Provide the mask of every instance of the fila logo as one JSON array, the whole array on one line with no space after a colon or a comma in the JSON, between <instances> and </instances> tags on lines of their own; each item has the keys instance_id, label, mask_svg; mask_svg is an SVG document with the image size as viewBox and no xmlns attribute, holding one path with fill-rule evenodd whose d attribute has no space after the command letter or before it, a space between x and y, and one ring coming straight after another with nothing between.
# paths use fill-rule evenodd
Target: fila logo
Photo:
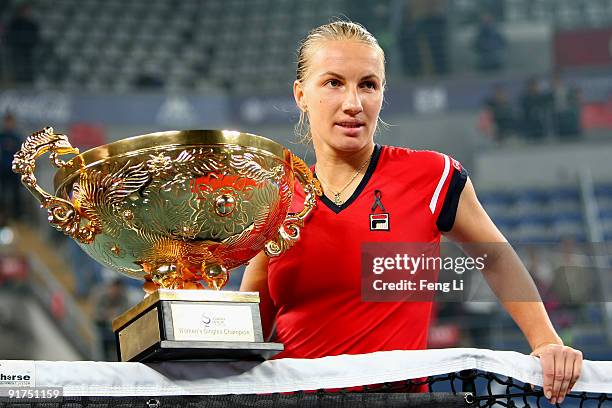
<instances>
[{"instance_id":1,"label":"fila logo","mask_svg":"<svg viewBox=\"0 0 612 408\"><path fill-rule=\"evenodd\" d=\"M389 213L383 213L381 214L370 214L370 231L390 231L389 218Z\"/></svg>"}]
</instances>

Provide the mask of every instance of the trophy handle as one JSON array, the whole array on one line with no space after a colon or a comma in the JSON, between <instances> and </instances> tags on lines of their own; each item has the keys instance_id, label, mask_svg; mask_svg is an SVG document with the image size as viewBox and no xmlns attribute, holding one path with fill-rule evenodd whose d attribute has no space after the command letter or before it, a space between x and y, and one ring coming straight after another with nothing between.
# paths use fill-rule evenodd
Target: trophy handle
<instances>
[{"instance_id":1,"label":"trophy handle","mask_svg":"<svg viewBox=\"0 0 612 408\"><path fill-rule=\"evenodd\" d=\"M298 213L289 213L279 228L279 233L276 239L267 242L264 249L267 256L272 257L280 255L295 244L299 238L300 230L304 225L304 221L316 205L316 196L322 196L322 191L320 181L316 179L304 161L290 152L293 171L297 178L304 188L305 193L305 197L303 209Z\"/></svg>"},{"instance_id":2,"label":"trophy handle","mask_svg":"<svg viewBox=\"0 0 612 408\"><path fill-rule=\"evenodd\" d=\"M81 226L81 216L72 202L47 193L38 184L35 175L36 159L45 153L50 152L50 160L57 167L62 169L67 163L57 157L58 155L71 154L79 154L79 150L71 146L66 135L54 133L53 127L45 127L44 129L36 132L29 136L15 155L12 164L12 170L16 173L21 174L21 182L39 201L42 207L46 208L48 212L48 220L55 228L78 241L85 244L93 242L95 235L100 232L100 228L89 223Z\"/></svg>"}]
</instances>

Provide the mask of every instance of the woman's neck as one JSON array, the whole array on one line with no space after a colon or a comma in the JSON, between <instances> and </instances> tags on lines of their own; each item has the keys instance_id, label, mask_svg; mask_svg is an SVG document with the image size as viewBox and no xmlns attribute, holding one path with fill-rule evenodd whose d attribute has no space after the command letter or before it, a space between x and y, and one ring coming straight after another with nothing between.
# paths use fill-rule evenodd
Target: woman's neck
<instances>
[{"instance_id":1,"label":"woman's neck","mask_svg":"<svg viewBox=\"0 0 612 408\"><path fill-rule=\"evenodd\" d=\"M358 173L354 180L358 184L366 170L373 153L375 146L373 142L360 150L351 152L343 152L335 150L327 146L317 148L315 144L316 163L315 167L317 174L328 189L337 192L341 189Z\"/></svg>"}]
</instances>

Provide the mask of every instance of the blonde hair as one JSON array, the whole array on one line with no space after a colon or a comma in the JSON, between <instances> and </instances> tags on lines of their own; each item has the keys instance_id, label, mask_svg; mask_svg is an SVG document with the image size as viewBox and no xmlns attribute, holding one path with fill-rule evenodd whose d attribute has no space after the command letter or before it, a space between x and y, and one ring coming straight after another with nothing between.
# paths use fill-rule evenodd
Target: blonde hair
<instances>
[{"instance_id":1,"label":"blonde hair","mask_svg":"<svg viewBox=\"0 0 612 408\"><path fill-rule=\"evenodd\" d=\"M302 82L307 76L309 68L309 63L312 51L319 42L326 41L352 40L361 42L374 47L381 57L383 64L383 90L384 88L385 74L384 70L385 58L384 52L375 37L364 27L360 24L355 22L338 20L312 29L301 42L297 54L297 59L296 80ZM295 132L302 142L310 142L310 130L307 116L303 110L300 110L300 117L298 122L295 127Z\"/></svg>"}]
</instances>

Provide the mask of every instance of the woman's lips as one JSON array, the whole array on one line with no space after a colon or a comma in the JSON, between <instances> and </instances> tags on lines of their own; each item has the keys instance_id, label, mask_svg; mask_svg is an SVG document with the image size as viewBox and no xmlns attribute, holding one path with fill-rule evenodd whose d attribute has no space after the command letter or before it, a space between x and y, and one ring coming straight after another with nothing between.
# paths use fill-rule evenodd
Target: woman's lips
<instances>
[{"instance_id":1,"label":"woman's lips","mask_svg":"<svg viewBox=\"0 0 612 408\"><path fill-rule=\"evenodd\" d=\"M342 127L353 128L364 126L364 124L363 122L355 121L346 121L341 122L336 122L336 126L337 125Z\"/></svg>"},{"instance_id":2,"label":"woman's lips","mask_svg":"<svg viewBox=\"0 0 612 408\"><path fill-rule=\"evenodd\" d=\"M364 124L360 122L338 122L334 124L337 127L345 134L350 135L355 135L359 133L364 126Z\"/></svg>"}]
</instances>

